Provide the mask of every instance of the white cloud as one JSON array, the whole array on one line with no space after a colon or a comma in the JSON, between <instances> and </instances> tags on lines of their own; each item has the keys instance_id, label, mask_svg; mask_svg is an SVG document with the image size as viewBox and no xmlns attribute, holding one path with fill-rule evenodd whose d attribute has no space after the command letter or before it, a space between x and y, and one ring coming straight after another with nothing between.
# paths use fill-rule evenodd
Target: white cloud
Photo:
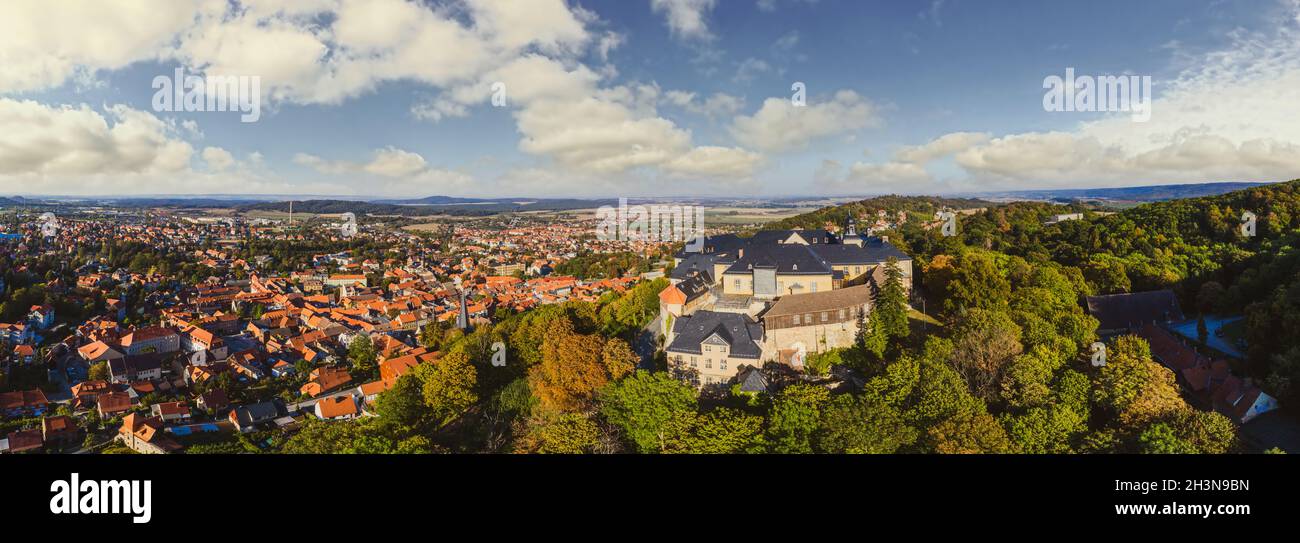
<instances>
[{"instance_id":1,"label":"white cloud","mask_svg":"<svg viewBox=\"0 0 1300 543\"><path fill-rule=\"evenodd\" d=\"M708 27L707 18L708 13L716 6L718 0L651 0L651 6L654 12L664 14L668 25L673 35L684 39L703 40L711 40L713 36Z\"/></svg>"},{"instance_id":2,"label":"white cloud","mask_svg":"<svg viewBox=\"0 0 1300 543\"><path fill-rule=\"evenodd\" d=\"M832 99L818 103L813 101L804 106L795 106L790 99L778 98L768 98L753 116L740 116L735 118L730 129L731 133L741 144L765 151L779 152L805 148L813 141L830 136L851 133L864 128L881 124L877 107L868 100L849 90L840 90Z\"/></svg>"},{"instance_id":3,"label":"white cloud","mask_svg":"<svg viewBox=\"0 0 1300 543\"><path fill-rule=\"evenodd\" d=\"M673 174L685 177L715 179L719 178L748 179L764 160L761 155L738 148L704 146L697 148L666 163L664 169Z\"/></svg>"},{"instance_id":4,"label":"white cloud","mask_svg":"<svg viewBox=\"0 0 1300 543\"><path fill-rule=\"evenodd\" d=\"M896 161L920 164L924 164L968 149L978 144L986 142L991 138L990 134L971 132L957 132L944 135L923 145L905 147L897 151L894 157Z\"/></svg>"},{"instance_id":5,"label":"white cloud","mask_svg":"<svg viewBox=\"0 0 1300 543\"><path fill-rule=\"evenodd\" d=\"M202 152L202 157L207 164L210 171L217 172L225 171L235 164L235 160L232 154L228 151L219 147L205 147Z\"/></svg>"},{"instance_id":6,"label":"white cloud","mask_svg":"<svg viewBox=\"0 0 1300 543\"><path fill-rule=\"evenodd\" d=\"M178 138L174 128L151 114L120 105L106 106L101 113L84 104L79 106L49 107L30 100L21 101L5 98L0 99L0 163L0 177L24 174L53 175L158 173L181 171L187 167L194 150L190 144Z\"/></svg>"},{"instance_id":7,"label":"white cloud","mask_svg":"<svg viewBox=\"0 0 1300 543\"><path fill-rule=\"evenodd\" d=\"M190 23L197 14L199 2L182 0L163 2L84 2L77 0L9 0L0 3L0 83L0 93L35 91L59 86L80 74L84 77L96 71L118 69L134 62L157 57L159 51L171 42L179 29Z\"/></svg>"}]
</instances>

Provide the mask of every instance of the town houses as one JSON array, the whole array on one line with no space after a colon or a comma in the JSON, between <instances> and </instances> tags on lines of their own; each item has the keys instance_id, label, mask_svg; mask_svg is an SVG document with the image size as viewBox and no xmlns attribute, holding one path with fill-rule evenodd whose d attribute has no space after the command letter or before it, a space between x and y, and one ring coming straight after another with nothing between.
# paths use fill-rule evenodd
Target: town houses
<instances>
[{"instance_id":1,"label":"town houses","mask_svg":"<svg viewBox=\"0 0 1300 543\"><path fill-rule=\"evenodd\" d=\"M168 214L115 215L109 220L90 210L84 216L64 217L57 238L37 240L35 231L0 244L0 250L18 260L43 252L71 254L84 247L96 254L68 272L74 279L43 282L45 295L13 321L0 323L0 364L9 374L24 366L49 375L48 384L0 393L0 416L38 421L14 439L20 450L41 449L41 418L49 422L56 439L47 446L75 449L84 445L66 430L77 427L87 435L85 446L97 450L119 445L144 454L184 451L188 433L232 430L250 432L296 424L301 418L344 419L370 416L377 397L421 363L436 363L440 354L421 345L422 334L467 329L545 305L597 300L604 294L626 292L643 279L636 274L588 279L554 273L556 267L583 252L619 250L618 244L585 247L580 226L547 227L540 222L455 227L449 239L427 239L399 229L361 235L390 249L370 255L346 250L346 240L319 226L293 229L282 221L213 220ZM240 251L251 243L290 246L315 238L335 250L251 255ZM374 347L374 374L355 368L349 349L363 338ZM130 247L138 257L117 262L95 250L111 246ZM85 314L63 315L51 298L85 309ZM39 277L6 284L7 293L20 293Z\"/></svg>"}]
</instances>

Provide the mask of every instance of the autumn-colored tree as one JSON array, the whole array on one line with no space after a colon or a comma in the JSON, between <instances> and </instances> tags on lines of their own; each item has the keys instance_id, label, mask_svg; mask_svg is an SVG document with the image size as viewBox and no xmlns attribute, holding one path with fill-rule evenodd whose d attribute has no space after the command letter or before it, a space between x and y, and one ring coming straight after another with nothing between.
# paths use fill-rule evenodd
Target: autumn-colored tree
<instances>
[{"instance_id":1,"label":"autumn-colored tree","mask_svg":"<svg viewBox=\"0 0 1300 543\"><path fill-rule=\"evenodd\" d=\"M548 420L541 421L534 427L526 440L528 445L526 449L545 454L579 454L591 452L597 443L600 436L600 428L588 415L579 413L561 413Z\"/></svg>"},{"instance_id":2,"label":"autumn-colored tree","mask_svg":"<svg viewBox=\"0 0 1300 543\"><path fill-rule=\"evenodd\" d=\"M416 367L414 375L422 382L422 391L425 403L430 408L433 418L443 424L452 420L479 400L476 392L477 380L477 371L463 352L454 351L437 360L420 364Z\"/></svg>"},{"instance_id":3,"label":"autumn-colored tree","mask_svg":"<svg viewBox=\"0 0 1300 543\"><path fill-rule=\"evenodd\" d=\"M625 342L618 340L606 341L598 335L579 334L574 331L572 322L566 319L557 319L550 322L541 349L541 363L529 369L529 383L544 409L559 412L580 410L588 407L598 391L609 383L629 373L635 365L635 356Z\"/></svg>"},{"instance_id":4,"label":"autumn-colored tree","mask_svg":"<svg viewBox=\"0 0 1300 543\"><path fill-rule=\"evenodd\" d=\"M929 428L927 432L926 440L929 446L934 452L942 454L998 454L1014 452L1013 444L1002 426L988 413L980 412L972 414L965 414L945 420Z\"/></svg>"},{"instance_id":5,"label":"autumn-colored tree","mask_svg":"<svg viewBox=\"0 0 1300 543\"><path fill-rule=\"evenodd\" d=\"M987 400L996 399L1005 367L1024 349L1020 342L1021 328L1004 312L979 309L971 309L956 325L952 356L952 366L960 373L977 397Z\"/></svg>"},{"instance_id":6,"label":"autumn-colored tree","mask_svg":"<svg viewBox=\"0 0 1300 543\"><path fill-rule=\"evenodd\" d=\"M105 380L109 380L109 371L107 361L93 363L89 368L88 373L88 380L94 381Z\"/></svg>"},{"instance_id":7,"label":"autumn-colored tree","mask_svg":"<svg viewBox=\"0 0 1300 543\"><path fill-rule=\"evenodd\" d=\"M1172 372L1152 359L1149 347L1145 340L1133 335L1117 337L1108 347L1107 364L1095 374L1093 390L1096 403L1105 409L1124 427L1134 427L1143 426L1153 421L1164 419L1188 407L1186 402L1181 398Z\"/></svg>"}]
</instances>

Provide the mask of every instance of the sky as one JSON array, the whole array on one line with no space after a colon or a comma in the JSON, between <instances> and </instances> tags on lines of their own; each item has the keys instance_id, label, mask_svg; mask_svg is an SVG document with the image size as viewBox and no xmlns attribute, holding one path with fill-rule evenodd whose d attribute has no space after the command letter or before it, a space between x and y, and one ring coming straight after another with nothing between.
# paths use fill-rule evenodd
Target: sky
<instances>
[{"instance_id":1,"label":"sky","mask_svg":"<svg viewBox=\"0 0 1300 543\"><path fill-rule=\"evenodd\" d=\"M256 194L410 198L438 195L494 197L866 196L1236 181L1280 181L1300 175L1300 0L992 1L960 0L160 0L8 0L0 3L0 195L139 195ZM1045 78L1065 76L1069 68L1078 76L1150 77L1152 98L1145 123L1128 111L1048 111ZM257 78L259 114L254 122L238 111L202 111L156 97L158 79L173 80L177 69L204 82L222 76Z\"/></svg>"}]
</instances>

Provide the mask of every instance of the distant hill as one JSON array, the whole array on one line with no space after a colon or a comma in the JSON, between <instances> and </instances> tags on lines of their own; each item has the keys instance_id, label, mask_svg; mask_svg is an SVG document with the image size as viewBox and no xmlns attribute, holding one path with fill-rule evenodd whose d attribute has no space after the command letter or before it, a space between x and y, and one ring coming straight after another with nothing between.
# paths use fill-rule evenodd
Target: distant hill
<instances>
[{"instance_id":1,"label":"distant hill","mask_svg":"<svg viewBox=\"0 0 1300 543\"><path fill-rule=\"evenodd\" d=\"M876 197L829 207L787 218L768 225L767 228L778 229L811 229L820 228L827 224L843 224L849 213L859 217L864 217L879 210L884 210L891 214L901 211L911 213L932 214L943 208L960 209L982 208L997 205L989 201L971 198L957 198L930 196L906 196L891 195Z\"/></svg>"},{"instance_id":2,"label":"distant hill","mask_svg":"<svg viewBox=\"0 0 1300 543\"><path fill-rule=\"evenodd\" d=\"M1256 182L1219 182L1213 183L1165 185L1112 188L1043 190L1013 191L975 194L974 196L1005 198L1017 198L1041 200L1061 200L1068 201L1080 199L1100 199L1139 202L1151 202L1219 195L1269 184Z\"/></svg>"},{"instance_id":3,"label":"distant hill","mask_svg":"<svg viewBox=\"0 0 1300 543\"><path fill-rule=\"evenodd\" d=\"M509 198L495 199L472 199L437 196L414 200L388 200L369 202L338 200L316 200L294 201L293 211L317 214L335 214L349 212L360 214L411 216L442 215L465 216L486 216L504 212L557 211L594 208L605 205L617 205L617 200L545 199ZM287 212L289 208L289 201L276 202L262 202L239 206L239 210L265 210Z\"/></svg>"}]
</instances>

